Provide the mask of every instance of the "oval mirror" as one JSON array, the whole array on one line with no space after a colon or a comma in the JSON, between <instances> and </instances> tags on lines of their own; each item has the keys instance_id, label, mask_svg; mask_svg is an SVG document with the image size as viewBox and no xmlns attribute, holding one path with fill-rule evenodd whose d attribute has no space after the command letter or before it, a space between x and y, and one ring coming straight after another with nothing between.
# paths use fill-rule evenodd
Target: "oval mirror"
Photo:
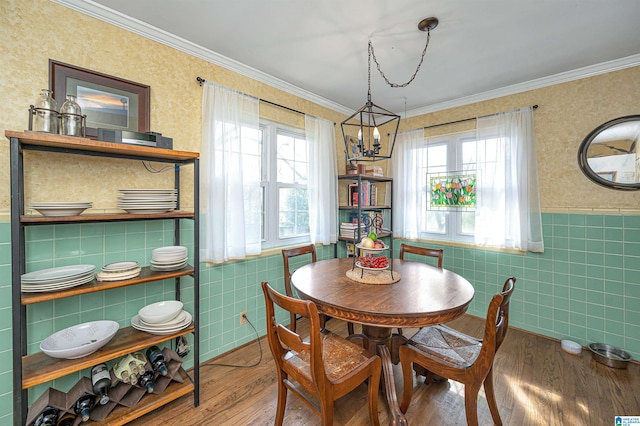
<instances>
[{"instance_id":1,"label":"oval mirror","mask_svg":"<svg viewBox=\"0 0 640 426\"><path fill-rule=\"evenodd\" d=\"M640 190L640 115L631 115L614 119L599 126L587 135L581 144L578 153L578 161L581 169L586 176L594 182L609 188L624 190Z\"/></svg>"}]
</instances>

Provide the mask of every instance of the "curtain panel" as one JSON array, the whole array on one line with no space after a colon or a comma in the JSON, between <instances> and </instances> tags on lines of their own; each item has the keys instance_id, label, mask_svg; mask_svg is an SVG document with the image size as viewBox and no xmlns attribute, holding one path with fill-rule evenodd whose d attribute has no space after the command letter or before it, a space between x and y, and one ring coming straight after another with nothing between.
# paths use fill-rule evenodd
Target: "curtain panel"
<instances>
[{"instance_id":1,"label":"curtain panel","mask_svg":"<svg viewBox=\"0 0 640 426\"><path fill-rule=\"evenodd\" d=\"M259 99L235 91L210 82L205 82L203 90L202 111L201 184L202 243L200 256L203 261L222 262L232 259L240 259L261 253L261 198L260 177L254 165L244 165L243 153L251 151L257 145L255 140L259 132Z\"/></svg>"},{"instance_id":2,"label":"curtain panel","mask_svg":"<svg viewBox=\"0 0 640 426\"><path fill-rule=\"evenodd\" d=\"M544 252L538 182L536 148L533 115L533 109L528 107L512 111L505 112L477 119L477 202L475 232L475 241L477 245L511 248L536 252Z\"/></svg>"},{"instance_id":3,"label":"curtain panel","mask_svg":"<svg viewBox=\"0 0 640 426\"><path fill-rule=\"evenodd\" d=\"M310 237L311 243L330 244L337 242L337 214L338 206L336 142L334 124L327 120L305 115L305 136L309 146L309 161L308 194Z\"/></svg>"}]
</instances>

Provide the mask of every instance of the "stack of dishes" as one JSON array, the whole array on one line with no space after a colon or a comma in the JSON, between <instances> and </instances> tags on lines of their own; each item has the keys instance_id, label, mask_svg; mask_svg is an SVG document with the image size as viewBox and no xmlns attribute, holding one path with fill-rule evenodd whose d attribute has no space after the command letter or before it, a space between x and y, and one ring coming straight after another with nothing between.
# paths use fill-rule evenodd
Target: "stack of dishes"
<instances>
[{"instance_id":1,"label":"stack of dishes","mask_svg":"<svg viewBox=\"0 0 640 426\"><path fill-rule=\"evenodd\" d=\"M140 275L141 269L137 261L123 261L121 262L115 262L103 266L100 272L96 276L97 281L119 281L134 278Z\"/></svg>"},{"instance_id":2,"label":"stack of dishes","mask_svg":"<svg viewBox=\"0 0 640 426\"><path fill-rule=\"evenodd\" d=\"M170 211L175 210L177 202L177 189L120 189L118 192L118 208L125 210L129 213L138 214L151 214L164 213Z\"/></svg>"},{"instance_id":3,"label":"stack of dishes","mask_svg":"<svg viewBox=\"0 0 640 426\"><path fill-rule=\"evenodd\" d=\"M132 327L138 330L147 332L151 334L162 335L171 334L189 327L192 321L192 316L187 311L183 310L183 303L175 300L152 303L142 308L139 311L131 320Z\"/></svg>"},{"instance_id":4,"label":"stack of dishes","mask_svg":"<svg viewBox=\"0 0 640 426\"><path fill-rule=\"evenodd\" d=\"M94 278L95 265L71 265L67 266L46 269L23 274L21 277L21 291L29 293L56 291L81 285L92 281Z\"/></svg>"},{"instance_id":5,"label":"stack of dishes","mask_svg":"<svg viewBox=\"0 0 640 426\"><path fill-rule=\"evenodd\" d=\"M187 265L188 252L187 247L181 246L167 246L163 247L157 248L152 251L152 256L150 269L154 271L170 271L180 269Z\"/></svg>"},{"instance_id":6,"label":"stack of dishes","mask_svg":"<svg viewBox=\"0 0 640 426\"><path fill-rule=\"evenodd\" d=\"M33 202L30 206L30 208L36 210L44 216L52 216L56 217L67 216L76 216L81 214L85 210L92 207L92 202Z\"/></svg>"}]
</instances>

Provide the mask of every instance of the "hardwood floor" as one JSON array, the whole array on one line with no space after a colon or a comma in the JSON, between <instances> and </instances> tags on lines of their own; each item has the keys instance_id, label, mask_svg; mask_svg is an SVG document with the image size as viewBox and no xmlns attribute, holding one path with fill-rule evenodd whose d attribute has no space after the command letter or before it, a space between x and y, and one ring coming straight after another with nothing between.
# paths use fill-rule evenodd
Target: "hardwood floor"
<instances>
[{"instance_id":1,"label":"hardwood floor","mask_svg":"<svg viewBox=\"0 0 640 426\"><path fill-rule=\"evenodd\" d=\"M502 420L504 425L615 425L614 417L620 415L640 415L640 365L632 362L625 371L609 368L593 361L589 352L583 350L582 355L571 355L562 351L558 342L511 328L494 362L495 391ZM262 359L258 365L250 368L211 366L213 362L240 365L250 365L258 362L260 350L257 341L217 359L203 363L201 370L201 404L194 409L192 395L186 396L131 423L135 426L184 425L273 425L277 395L274 365L266 340L262 339ZM414 378L414 394L406 416L411 425L465 425L463 385L451 381L427 386ZM335 403L335 421L337 425L353 426L369 424L367 408L366 387L362 386ZM319 425L319 418L294 396L289 395L284 425ZM449 324L469 334L480 335L485 320L466 316ZM482 389L478 401L479 425L493 424ZM380 424L389 423L387 406L381 392L379 404ZM346 336L346 323L333 319L326 324L333 331ZM399 395L402 389L400 365L395 367L396 388ZM404 329L405 335L409 336L416 330ZM305 322L300 320L297 327L304 330Z\"/></svg>"}]
</instances>

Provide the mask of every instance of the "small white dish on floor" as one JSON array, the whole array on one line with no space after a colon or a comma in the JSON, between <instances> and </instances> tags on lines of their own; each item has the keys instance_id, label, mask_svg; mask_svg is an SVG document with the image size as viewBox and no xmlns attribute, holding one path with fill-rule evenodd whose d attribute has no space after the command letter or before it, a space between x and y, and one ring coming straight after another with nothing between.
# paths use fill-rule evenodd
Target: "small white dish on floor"
<instances>
[{"instance_id":1,"label":"small white dish on floor","mask_svg":"<svg viewBox=\"0 0 640 426\"><path fill-rule=\"evenodd\" d=\"M561 343L561 348L566 352L576 355L581 354L582 350L582 349L581 345L575 342L568 340L562 340Z\"/></svg>"}]
</instances>

